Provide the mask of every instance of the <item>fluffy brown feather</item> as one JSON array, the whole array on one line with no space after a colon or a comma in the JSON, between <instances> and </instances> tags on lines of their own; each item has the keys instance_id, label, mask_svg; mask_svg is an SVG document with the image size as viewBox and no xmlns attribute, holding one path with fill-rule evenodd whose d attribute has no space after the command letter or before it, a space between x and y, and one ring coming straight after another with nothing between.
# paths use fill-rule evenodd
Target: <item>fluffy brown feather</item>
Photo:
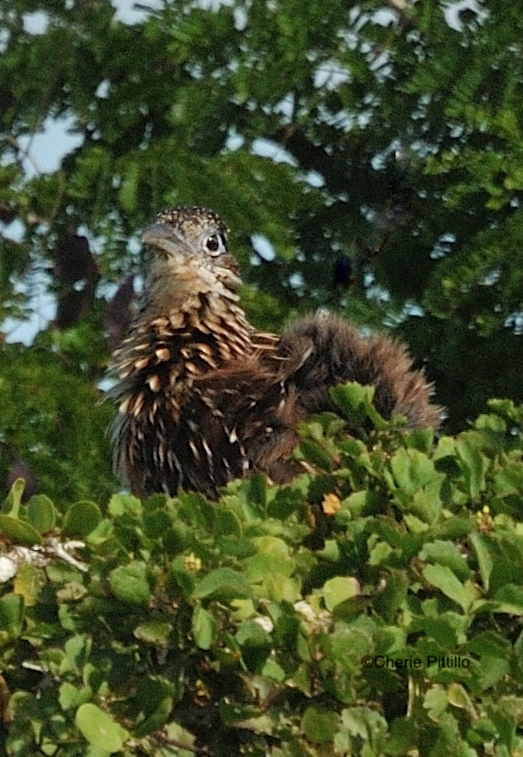
<instances>
[{"instance_id":1,"label":"fluffy brown feather","mask_svg":"<svg viewBox=\"0 0 523 757\"><path fill-rule=\"evenodd\" d=\"M431 388L422 372L414 370L405 346L381 334L364 340L355 328L336 316L319 313L292 322L280 336L259 332L248 323L236 292L240 283L237 263L227 250L226 227L216 214L203 208L181 208L164 211L141 238L151 250L152 257L141 309L128 337L114 354L113 367L120 379L109 395L119 404L119 412L112 426L115 471L138 497L161 491L174 495L179 487L199 491L214 499L218 488L231 479L260 469L277 480L286 480L296 469L287 459L298 441L297 424L312 414L334 409L328 390L338 383L354 380L375 386L375 404L382 416L406 415L411 427L439 424L440 409L430 403Z\"/></svg>"}]
</instances>

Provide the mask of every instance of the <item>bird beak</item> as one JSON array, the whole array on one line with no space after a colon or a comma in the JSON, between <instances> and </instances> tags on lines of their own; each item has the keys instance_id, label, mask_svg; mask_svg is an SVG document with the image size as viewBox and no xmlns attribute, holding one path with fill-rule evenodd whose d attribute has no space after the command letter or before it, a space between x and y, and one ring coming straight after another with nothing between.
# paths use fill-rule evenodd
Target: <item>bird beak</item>
<instances>
[{"instance_id":1,"label":"bird beak","mask_svg":"<svg viewBox=\"0 0 523 757\"><path fill-rule=\"evenodd\" d=\"M187 242L180 237L172 226L162 223L155 223L144 230L141 237L142 243L172 255L175 254L179 255L187 246Z\"/></svg>"}]
</instances>

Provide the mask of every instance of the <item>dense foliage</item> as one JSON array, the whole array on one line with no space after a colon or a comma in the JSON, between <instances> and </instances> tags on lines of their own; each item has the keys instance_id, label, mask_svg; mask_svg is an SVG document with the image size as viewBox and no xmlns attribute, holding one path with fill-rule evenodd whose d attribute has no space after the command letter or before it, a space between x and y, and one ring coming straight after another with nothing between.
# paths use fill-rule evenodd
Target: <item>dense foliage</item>
<instances>
[{"instance_id":1,"label":"dense foliage","mask_svg":"<svg viewBox=\"0 0 523 757\"><path fill-rule=\"evenodd\" d=\"M142 503L129 495L113 495L106 509L84 500L72 505L62 518L49 499L37 494L23 507L20 483L15 484L0 516L0 532L19 545L19 573L5 582L0 604L0 661L5 712L2 751L11 757L141 755L308 757L331 755L422 757L509 757L522 751L523 534L519 516L523 491L523 409L498 401L466 432L434 442L430 430L408 433L381 420L369 403L369 391L350 384L334 394L343 414L371 418L375 429L359 437L347 436L341 417L321 415L304 427L300 453L312 469L287 487L269 487L262 476L229 486L217 504L189 492L172 499L157 495ZM60 559L56 542L76 549L73 560ZM21 545L39 545L28 550L22 560Z\"/></svg>"},{"instance_id":2,"label":"dense foliage","mask_svg":"<svg viewBox=\"0 0 523 757\"><path fill-rule=\"evenodd\" d=\"M107 0L1 0L0 13L0 482L7 482L0 520L0 751L10 757L140 755L252 755L256 757L404 756L512 757L523 752L523 643L522 422L521 344L523 287L523 17L517 3L502 0L452 3L434 0L237 0L209 2L161 0L129 16ZM340 418L329 414L304 426L300 451L311 470L286 488L270 487L262 476L231 484L217 504L190 493L141 501L116 491L104 430L114 410L100 401L108 353L125 331L143 261L137 234L164 205L193 203L213 207L231 224L231 247L241 261L246 283L242 295L253 324L276 330L293 313L325 305L368 327L394 326L436 383L437 401L449 407L445 435L435 439L430 430L406 433L375 415L367 391L352 387L335 392L342 413L375 430L351 438ZM41 135L60 126L69 133L60 159L42 169ZM38 333L23 344L25 320Z\"/></svg>"},{"instance_id":3,"label":"dense foliage","mask_svg":"<svg viewBox=\"0 0 523 757\"><path fill-rule=\"evenodd\" d=\"M114 486L103 440L78 455L77 417L86 419L85 437L106 424L109 408L93 409L93 387L102 375L108 351L101 337L104 327L117 339L126 320L128 299L104 316L107 300L128 275L140 271L141 257L136 234L164 205L196 203L213 207L227 219L247 283L244 294L251 318L258 327L278 328L292 312L326 305L367 326L395 325L436 382L438 401L449 408L447 431L460 430L494 395L523 400L520 377L522 277L522 195L523 19L517 4L504 0L462 3L364 0L358 3L335 0L236 0L229 2L160 1L138 11L117 12L109 0L3 0L0 10L0 313L10 343L23 337L17 319L29 317L40 326L32 348L3 343L0 367L0 406L9 408L0 420L0 479L19 455L58 503L67 501L57 476L79 495L95 486L103 498ZM38 148L40 135L53 125L69 131L60 163ZM49 294L57 298L56 318L52 318ZM12 374L21 377L14 392Z\"/></svg>"}]
</instances>

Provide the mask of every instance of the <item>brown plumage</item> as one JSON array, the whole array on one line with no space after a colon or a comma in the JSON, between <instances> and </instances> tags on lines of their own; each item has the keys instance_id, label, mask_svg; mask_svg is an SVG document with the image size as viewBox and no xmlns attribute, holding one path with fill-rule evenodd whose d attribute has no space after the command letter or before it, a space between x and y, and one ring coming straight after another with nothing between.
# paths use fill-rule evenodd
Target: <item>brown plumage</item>
<instances>
[{"instance_id":1,"label":"brown plumage","mask_svg":"<svg viewBox=\"0 0 523 757\"><path fill-rule=\"evenodd\" d=\"M296 320L285 329L281 337L257 331L248 322L239 303L238 265L227 249L226 227L214 212L198 207L181 207L159 213L155 224L145 230L141 240L151 249L152 257L141 308L129 336L114 354L113 367L121 379L109 394L120 406L112 427L117 475L139 496L161 491L174 495L179 487L199 491L212 498L220 486L251 471L264 471L276 481L286 480L296 468L287 459L298 441L296 425L313 413L334 409L328 390L335 384L353 380L375 386L375 404L382 416L406 415L411 427L439 424L439 409L430 403L430 387L422 372L412 370L412 362L404 346L382 334L364 340L353 327L338 317L320 313Z\"/></svg>"}]
</instances>

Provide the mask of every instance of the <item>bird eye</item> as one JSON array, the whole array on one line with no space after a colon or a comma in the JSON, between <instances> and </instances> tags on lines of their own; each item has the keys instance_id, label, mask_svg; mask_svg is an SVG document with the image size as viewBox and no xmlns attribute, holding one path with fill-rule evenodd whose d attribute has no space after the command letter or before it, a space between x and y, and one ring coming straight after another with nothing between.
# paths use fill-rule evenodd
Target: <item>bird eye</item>
<instances>
[{"instance_id":1,"label":"bird eye","mask_svg":"<svg viewBox=\"0 0 523 757\"><path fill-rule=\"evenodd\" d=\"M227 247L226 240L223 234L215 233L211 233L204 242L204 246L208 253L215 256L227 251Z\"/></svg>"}]
</instances>

